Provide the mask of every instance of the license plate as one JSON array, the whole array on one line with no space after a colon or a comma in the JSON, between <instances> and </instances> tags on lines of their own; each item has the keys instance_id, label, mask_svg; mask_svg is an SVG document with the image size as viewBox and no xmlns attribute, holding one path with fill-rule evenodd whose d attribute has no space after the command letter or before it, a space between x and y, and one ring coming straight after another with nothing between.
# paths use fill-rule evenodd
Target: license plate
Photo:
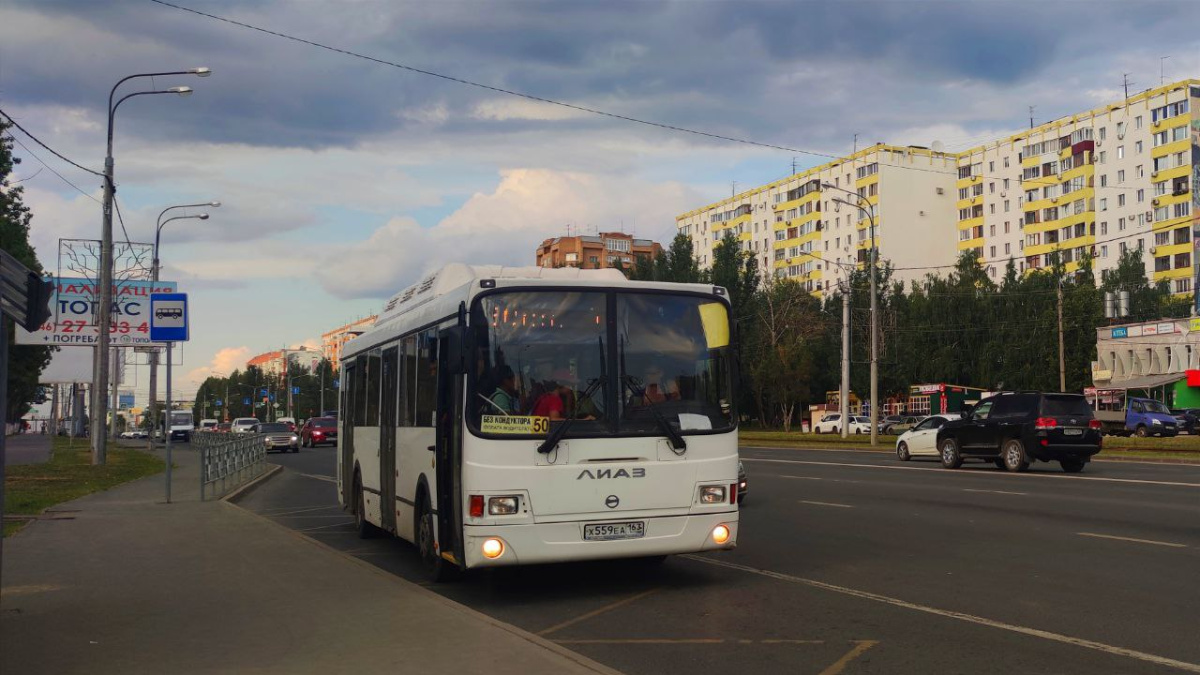
<instances>
[{"instance_id":1,"label":"license plate","mask_svg":"<svg viewBox=\"0 0 1200 675\"><path fill-rule=\"evenodd\" d=\"M1084 433L1082 429L1072 428L1067 428L1063 430L1064 435L1071 436L1080 436Z\"/></svg>"},{"instance_id":2,"label":"license plate","mask_svg":"<svg viewBox=\"0 0 1200 675\"><path fill-rule=\"evenodd\" d=\"M609 540L639 538L644 537L645 524L643 520L634 522L591 524L585 524L583 540Z\"/></svg>"}]
</instances>

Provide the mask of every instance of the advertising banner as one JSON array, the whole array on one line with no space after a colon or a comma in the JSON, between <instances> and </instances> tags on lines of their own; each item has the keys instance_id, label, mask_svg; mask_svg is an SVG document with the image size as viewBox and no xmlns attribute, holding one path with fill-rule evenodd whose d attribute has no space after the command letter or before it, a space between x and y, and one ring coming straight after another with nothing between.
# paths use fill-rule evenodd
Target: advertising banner
<instances>
[{"instance_id":1,"label":"advertising banner","mask_svg":"<svg viewBox=\"0 0 1200 675\"><path fill-rule=\"evenodd\" d=\"M54 282L55 288L51 300L52 317L35 331L30 332L17 327L15 334L16 344L92 347L98 342L96 284L88 279L46 276L46 281ZM128 280L114 283L112 321L109 330L112 336L111 346L118 347L149 344L149 300L152 292L174 292L177 287L177 282L163 281Z\"/></svg>"}]
</instances>

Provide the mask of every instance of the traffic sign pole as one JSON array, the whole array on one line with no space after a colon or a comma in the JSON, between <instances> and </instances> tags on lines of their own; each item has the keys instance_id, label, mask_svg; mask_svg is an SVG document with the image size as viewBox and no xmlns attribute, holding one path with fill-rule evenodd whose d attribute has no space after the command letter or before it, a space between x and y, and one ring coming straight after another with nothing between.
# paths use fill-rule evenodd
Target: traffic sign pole
<instances>
[{"instance_id":1,"label":"traffic sign pole","mask_svg":"<svg viewBox=\"0 0 1200 675\"><path fill-rule=\"evenodd\" d=\"M167 342L166 347L166 384L165 403L166 413L164 421L166 471L166 502L171 504L172 456L172 434L170 430L172 413L172 342Z\"/></svg>"},{"instance_id":2,"label":"traffic sign pole","mask_svg":"<svg viewBox=\"0 0 1200 675\"><path fill-rule=\"evenodd\" d=\"M172 455L171 433L172 403L171 399L172 379L172 349L175 342L189 340L189 321L187 301L187 295L182 293L152 293L150 300L150 338L152 342L165 342L166 350L166 381L165 412L163 428L165 439L166 473L166 502L171 503L171 472Z\"/></svg>"}]
</instances>

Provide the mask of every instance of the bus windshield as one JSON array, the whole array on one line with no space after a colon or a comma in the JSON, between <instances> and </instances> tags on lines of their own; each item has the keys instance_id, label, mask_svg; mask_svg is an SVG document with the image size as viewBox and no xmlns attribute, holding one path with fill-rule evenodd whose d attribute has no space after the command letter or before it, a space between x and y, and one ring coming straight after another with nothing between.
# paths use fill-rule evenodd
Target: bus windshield
<instances>
[{"instance_id":1,"label":"bus windshield","mask_svg":"<svg viewBox=\"0 0 1200 675\"><path fill-rule=\"evenodd\" d=\"M478 298L470 316L477 343L470 381L469 418L473 431L506 437L545 437L551 426L571 421L566 437L592 437L612 435L661 435L663 421L682 434L732 429L734 416L729 368L730 332L727 306L714 298L661 292L555 291L505 291Z\"/></svg>"}]
</instances>

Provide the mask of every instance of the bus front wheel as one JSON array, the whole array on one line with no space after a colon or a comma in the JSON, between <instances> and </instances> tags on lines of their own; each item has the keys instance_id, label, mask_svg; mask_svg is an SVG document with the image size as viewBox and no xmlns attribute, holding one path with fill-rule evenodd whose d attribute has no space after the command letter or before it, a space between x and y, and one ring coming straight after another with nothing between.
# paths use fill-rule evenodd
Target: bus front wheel
<instances>
[{"instance_id":1,"label":"bus front wheel","mask_svg":"<svg viewBox=\"0 0 1200 675\"><path fill-rule=\"evenodd\" d=\"M416 517L416 525L418 544L418 551L427 575L433 582L441 582L450 581L458 577L459 568L443 558L438 550L435 533L436 529L436 521L427 495L423 495Z\"/></svg>"}]
</instances>

